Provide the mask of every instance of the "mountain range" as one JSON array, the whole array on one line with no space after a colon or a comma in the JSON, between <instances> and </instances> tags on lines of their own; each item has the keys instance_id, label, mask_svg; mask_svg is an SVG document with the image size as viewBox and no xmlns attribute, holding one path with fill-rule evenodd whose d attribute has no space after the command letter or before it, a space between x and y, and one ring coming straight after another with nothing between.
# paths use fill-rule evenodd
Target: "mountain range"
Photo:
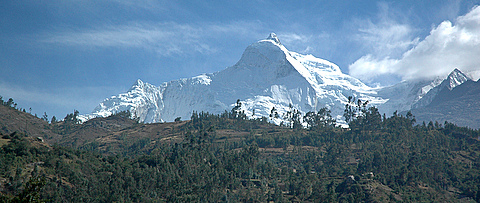
<instances>
[{"instance_id":1,"label":"mountain range","mask_svg":"<svg viewBox=\"0 0 480 203\"><path fill-rule=\"evenodd\" d=\"M189 119L193 111L202 111L218 114L231 110L239 99L242 104L241 108L249 118L256 118L267 117L272 122L278 124L283 121L282 116L294 108L305 114L310 111L317 111L324 107L330 109L334 118L341 124L345 124L342 117L344 108L348 101L348 97L352 96L363 101L368 100L370 105L377 106L381 112L390 115L395 111L404 112L411 110L415 112L418 121L426 121L443 117L439 116L442 112L433 115L430 109L462 100L454 104L469 103L472 109L479 106L470 104L475 92L455 90L464 84L476 87L476 83L456 68L448 77L426 80L404 81L392 86L377 88L370 87L359 80L341 72L340 68L332 62L309 55L300 54L286 49L275 34L271 33L267 38L252 44L246 48L240 59L236 64L221 71L172 81L156 86L137 80L127 92L105 99L90 114L81 116L84 120L96 117L105 117L118 112L128 110L141 121L146 123L172 121L178 118ZM475 127L471 122L464 122L465 119L454 119L460 125ZM273 107L280 117L270 117ZM450 94L460 95L452 100L448 100ZM449 109L442 106L442 110Z\"/></svg>"}]
</instances>

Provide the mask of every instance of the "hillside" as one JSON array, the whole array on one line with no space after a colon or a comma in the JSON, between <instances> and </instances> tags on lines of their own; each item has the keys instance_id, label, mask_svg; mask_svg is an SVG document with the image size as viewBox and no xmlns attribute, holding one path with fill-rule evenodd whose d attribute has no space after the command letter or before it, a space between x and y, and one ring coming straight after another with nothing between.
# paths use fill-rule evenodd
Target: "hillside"
<instances>
[{"instance_id":1,"label":"hillside","mask_svg":"<svg viewBox=\"0 0 480 203\"><path fill-rule=\"evenodd\" d=\"M13 107L6 106L4 105L0 105L0 135L7 135L15 132L20 133L26 134L32 137L53 137L54 135L48 128L48 124L47 122L36 117L28 113L23 112L15 110Z\"/></svg>"},{"instance_id":2,"label":"hillside","mask_svg":"<svg viewBox=\"0 0 480 203\"><path fill-rule=\"evenodd\" d=\"M32 197L59 202L96 202L115 201L138 202L190 201L311 202L325 201L332 202L419 202L423 201L446 202L472 202L480 200L480 194L476 188L480 188L479 131L458 127L452 124L439 125L415 126L411 116L407 117L395 115L383 119L375 108L363 109L365 117L356 117L351 121L349 130L336 127L330 122L323 122L323 113L316 114L321 122L312 122L308 129L300 128L287 128L270 124L266 119L248 120L240 113L234 111L220 115L204 113L194 113L189 121L166 123L142 124L128 118L128 114L124 112L105 118L99 118L80 124L56 123L37 127L60 133L49 137L45 142L20 132L12 136L4 136L3 145L0 149L0 199L4 201ZM5 120L15 120L15 109L9 108L5 111L14 117ZM10 126L2 122L8 132L13 132L17 125ZM27 123L32 126L41 120L34 117ZM16 116L26 116L21 113Z\"/></svg>"}]
</instances>

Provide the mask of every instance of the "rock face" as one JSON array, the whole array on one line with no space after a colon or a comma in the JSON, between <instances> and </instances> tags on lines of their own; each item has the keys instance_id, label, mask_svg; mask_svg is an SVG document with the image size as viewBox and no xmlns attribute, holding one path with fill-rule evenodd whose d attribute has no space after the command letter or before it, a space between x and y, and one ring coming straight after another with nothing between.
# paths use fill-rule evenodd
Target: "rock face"
<instances>
[{"instance_id":1,"label":"rock face","mask_svg":"<svg viewBox=\"0 0 480 203\"><path fill-rule=\"evenodd\" d=\"M106 99L95 108L92 113L82 118L105 117L117 112L128 110L141 121L146 123L172 121L178 117L189 119L193 111L203 111L218 114L231 110L238 98L242 103L242 109L249 118L256 118L267 117L272 122L278 124L283 121L282 117L287 111L291 111L290 105L304 114L310 111L317 111L321 108L326 107L332 111L332 115L343 125L343 111L349 96L364 100L368 100L370 105L376 105L382 114L391 115L394 111L403 112L413 109L421 109L439 102L437 98L440 93L446 91L452 91L462 84L473 81L456 68L446 79L438 78L430 80L405 81L393 86L378 88L373 88L366 85L359 80L343 73L337 65L328 61L309 55L304 55L287 50L273 32L265 39L252 44L246 48L239 61L234 65L219 72L166 82L157 87L139 80L126 92ZM277 110L279 118L269 118L272 108Z\"/></svg>"},{"instance_id":2,"label":"rock face","mask_svg":"<svg viewBox=\"0 0 480 203\"><path fill-rule=\"evenodd\" d=\"M259 41L247 47L239 61L234 65L222 71L210 74L205 74L192 78L176 80L164 83L158 87L143 82L139 80L127 92L106 99L95 108L90 117L101 116L107 116L116 112L128 110L145 122L155 122L172 121L179 116L187 120L193 111L207 111L211 113L221 113L232 108L238 98L242 101L242 108L249 117L258 118L263 116L269 117L270 111L274 106L280 116L290 110L289 105L302 112L315 111L323 107L329 107L338 120L342 120L344 106L347 101L348 96L354 96L363 100L369 100L371 104L380 104L386 101L377 96L375 89L371 88L354 78L341 72L338 66L328 61L309 55L304 55L289 51L283 46L273 32L267 39ZM272 118L273 122L280 123L282 119Z\"/></svg>"}]
</instances>

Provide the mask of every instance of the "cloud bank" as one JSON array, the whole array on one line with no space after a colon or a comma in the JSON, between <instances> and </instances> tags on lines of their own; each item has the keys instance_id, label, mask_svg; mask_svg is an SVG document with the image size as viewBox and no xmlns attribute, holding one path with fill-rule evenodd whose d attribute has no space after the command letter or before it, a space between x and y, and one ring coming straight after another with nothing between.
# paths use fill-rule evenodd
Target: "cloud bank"
<instances>
[{"instance_id":1,"label":"cloud bank","mask_svg":"<svg viewBox=\"0 0 480 203\"><path fill-rule=\"evenodd\" d=\"M411 79L428 78L439 76L445 76L455 68L468 72L480 69L480 7L476 6L470 12L463 16L458 17L454 23L447 21L442 22L436 27L431 30L429 35L417 43L413 42L413 47L407 50L398 58L394 58L377 53L367 54L356 61L349 66L349 71L352 76L357 77L368 82L387 75L396 75L405 80ZM392 26L391 29L387 29L387 33L407 33L405 28ZM384 39L380 34L377 38L380 43L379 46L388 48L388 43L382 46ZM396 42L402 42L402 40L392 40ZM376 31L382 29L372 29ZM385 39L393 39L388 37Z\"/></svg>"}]
</instances>

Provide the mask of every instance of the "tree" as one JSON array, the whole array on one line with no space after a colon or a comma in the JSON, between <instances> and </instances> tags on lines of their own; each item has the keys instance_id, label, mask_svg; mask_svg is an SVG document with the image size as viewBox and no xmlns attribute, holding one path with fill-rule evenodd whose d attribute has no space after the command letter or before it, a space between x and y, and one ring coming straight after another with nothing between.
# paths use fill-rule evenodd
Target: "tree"
<instances>
[{"instance_id":1,"label":"tree","mask_svg":"<svg viewBox=\"0 0 480 203\"><path fill-rule=\"evenodd\" d=\"M307 124L307 128L312 128L317 125L317 120L316 122L317 117L316 113L311 111L307 112L303 118L304 122L308 123Z\"/></svg>"},{"instance_id":2,"label":"tree","mask_svg":"<svg viewBox=\"0 0 480 203\"><path fill-rule=\"evenodd\" d=\"M335 118L334 120L331 114L331 110L330 110L326 107L324 107L320 109L317 114L317 120L318 124L322 126L323 127L334 127L336 123L336 122Z\"/></svg>"},{"instance_id":3,"label":"tree","mask_svg":"<svg viewBox=\"0 0 480 203\"><path fill-rule=\"evenodd\" d=\"M42 120L46 121L47 123L48 121L48 116L46 112L45 111L43 117L42 115Z\"/></svg>"},{"instance_id":4,"label":"tree","mask_svg":"<svg viewBox=\"0 0 480 203\"><path fill-rule=\"evenodd\" d=\"M286 112L286 114L284 114L284 119L288 121L287 127L297 129L295 128L299 128L303 127L301 123L301 120L302 116L300 111L294 108L292 104L290 102L289 107L289 111Z\"/></svg>"},{"instance_id":5,"label":"tree","mask_svg":"<svg viewBox=\"0 0 480 203\"><path fill-rule=\"evenodd\" d=\"M351 129L372 129L379 126L381 122L381 116L376 107L367 108L369 101L364 102L359 99L355 103L355 98L351 96L348 97L348 102L345 106L344 115L345 120L349 125Z\"/></svg>"},{"instance_id":6,"label":"tree","mask_svg":"<svg viewBox=\"0 0 480 203\"><path fill-rule=\"evenodd\" d=\"M80 120L78 118L79 112L78 110L74 110L74 113L68 114L67 115L64 119L65 124L79 124L80 122Z\"/></svg>"},{"instance_id":7,"label":"tree","mask_svg":"<svg viewBox=\"0 0 480 203\"><path fill-rule=\"evenodd\" d=\"M307 124L310 129L322 128L329 127L334 127L336 123L336 120L332 118L331 111L326 107L322 107L317 113L313 112L307 112L307 113L303 118L303 119Z\"/></svg>"},{"instance_id":8,"label":"tree","mask_svg":"<svg viewBox=\"0 0 480 203\"><path fill-rule=\"evenodd\" d=\"M412 116L414 115L410 112L412 111L408 111L406 115L406 118L411 121L411 125L414 125L416 121L415 116Z\"/></svg>"},{"instance_id":9,"label":"tree","mask_svg":"<svg viewBox=\"0 0 480 203\"><path fill-rule=\"evenodd\" d=\"M17 196L12 199L11 202L36 202L41 203L46 201L40 198L40 195L43 188L46 184L46 182L45 178L33 177L26 183L25 189Z\"/></svg>"},{"instance_id":10,"label":"tree","mask_svg":"<svg viewBox=\"0 0 480 203\"><path fill-rule=\"evenodd\" d=\"M110 117L117 116L117 117L131 119L132 115L130 111L131 110L126 110L118 112L117 112L111 115Z\"/></svg>"},{"instance_id":11,"label":"tree","mask_svg":"<svg viewBox=\"0 0 480 203\"><path fill-rule=\"evenodd\" d=\"M57 120L55 116L53 116L51 120L52 125L53 124L57 122Z\"/></svg>"},{"instance_id":12,"label":"tree","mask_svg":"<svg viewBox=\"0 0 480 203\"><path fill-rule=\"evenodd\" d=\"M232 108L231 113L233 118L235 118L246 119L246 115L245 115L244 111L241 110L242 103L241 103L240 99L237 99L237 101L234 107Z\"/></svg>"},{"instance_id":13,"label":"tree","mask_svg":"<svg viewBox=\"0 0 480 203\"><path fill-rule=\"evenodd\" d=\"M375 130L376 128L380 128L382 121L382 119L378 109L376 107L372 106L365 110L364 109L363 115L364 115L362 119L363 119L361 123L363 124L365 129L370 130Z\"/></svg>"},{"instance_id":14,"label":"tree","mask_svg":"<svg viewBox=\"0 0 480 203\"><path fill-rule=\"evenodd\" d=\"M271 119L274 118L279 118L279 116L277 111L274 106L273 108L272 106L271 112L269 116Z\"/></svg>"},{"instance_id":15,"label":"tree","mask_svg":"<svg viewBox=\"0 0 480 203\"><path fill-rule=\"evenodd\" d=\"M12 107L12 106L14 103L13 99L11 98L10 97L6 103L6 106L11 107Z\"/></svg>"},{"instance_id":16,"label":"tree","mask_svg":"<svg viewBox=\"0 0 480 203\"><path fill-rule=\"evenodd\" d=\"M348 99L348 103L345 104L344 116L346 123L350 123L351 121L355 116L356 112L356 108L354 108L354 100L356 99L351 96L349 96Z\"/></svg>"},{"instance_id":17,"label":"tree","mask_svg":"<svg viewBox=\"0 0 480 203\"><path fill-rule=\"evenodd\" d=\"M302 115L300 111L295 109L293 110L292 119L292 128L297 129L303 128L302 122L301 121Z\"/></svg>"}]
</instances>

